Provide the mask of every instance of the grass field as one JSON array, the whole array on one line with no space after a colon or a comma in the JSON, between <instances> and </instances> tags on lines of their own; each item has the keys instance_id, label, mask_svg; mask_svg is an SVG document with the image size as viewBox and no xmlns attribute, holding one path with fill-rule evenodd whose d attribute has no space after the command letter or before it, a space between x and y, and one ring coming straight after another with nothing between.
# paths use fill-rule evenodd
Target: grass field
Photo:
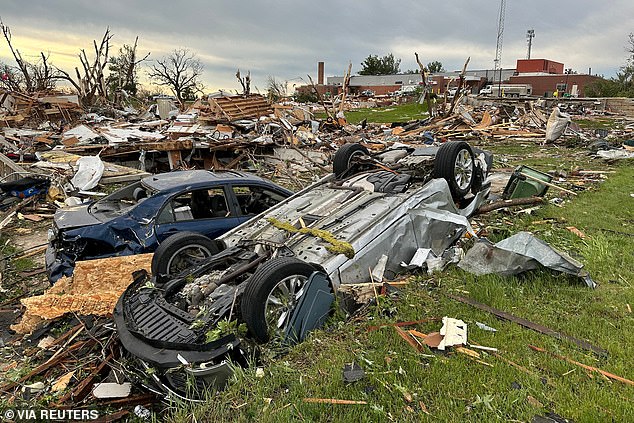
<instances>
[{"instance_id":1,"label":"grass field","mask_svg":"<svg viewBox=\"0 0 634 423\"><path fill-rule=\"evenodd\" d=\"M577 422L631 421L634 414L634 387L612 380L549 355L531 350L530 344L634 381L634 315L631 310L634 305L634 172L631 161L612 168L591 159L584 150L510 142L484 145L510 166L530 163L541 170L606 169L614 171L604 183L592 185L562 206L546 205L530 215L498 211L476 218L478 225L487 228L493 242L525 229L582 261L600 287L593 291L576 278L536 271L519 277L474 276L455 268L431 276L418 275L394 297L383 297L363 315L347 319L338 312L324 329L312 333L309 339L282 356L264 359L264 374L257 377L255 368L237 370L235 382L224 392L213 394L206 403L197 405L174 403L169 418L174 421L370 421L530 421L536 415L553 412ZM482 351L479 361L458 353L440 354L428 350L417 352L401 338L392 327L369 331L371 325L444 317L462 318L469 326L469 338L472 343L498 348L501 358ZM598 357L569 342L534 332L451 299L448 294L462 295L607 349L609 357ZM342 378L343 365L356 361L366 371L366 378L348 385ZM362 401L366 404L320 404L304 402L306 397ZM426 333L439 330L441 322L433 321L408 327ZM479 329L474 322L482 322L499 330L495 334ZM572 225L586 234L585 240L567 230ZM523 370L504 361L509 359Z\"/></svg>"},{"instance_id":2,"label":"grass field","mask_svg":"<svg viewBox=\"0 0 634 423\"><path fill-rule=\"evenodd\" d=\"M404 122L423 119L428 117L426 105L414 102L395 106L357 109L346 111L345 114L347 121L352 124L357 124L366 118L368 122L381 123ZM326 118L326 113L316 115L317 118Z\"/></svg>"}]
</instances>

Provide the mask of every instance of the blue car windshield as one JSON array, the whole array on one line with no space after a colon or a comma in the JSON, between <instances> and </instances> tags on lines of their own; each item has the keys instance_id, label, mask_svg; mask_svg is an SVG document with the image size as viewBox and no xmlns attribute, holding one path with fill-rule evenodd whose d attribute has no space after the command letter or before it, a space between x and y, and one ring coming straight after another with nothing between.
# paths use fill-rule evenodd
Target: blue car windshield
<instances>
[{"instance_id":1,"label":"blue car windshield","mask_svg":"<svg viewBox=\"0 0 634 423\"><path fill-rule=\"evenodd\" d=\"M89 212L94 215L101 215L110 218L127 213L134 207L142 201L156 193L152 188L145 185L138 181L119 190L97 201L89 207Z\"/></svg>"}]
</instances>

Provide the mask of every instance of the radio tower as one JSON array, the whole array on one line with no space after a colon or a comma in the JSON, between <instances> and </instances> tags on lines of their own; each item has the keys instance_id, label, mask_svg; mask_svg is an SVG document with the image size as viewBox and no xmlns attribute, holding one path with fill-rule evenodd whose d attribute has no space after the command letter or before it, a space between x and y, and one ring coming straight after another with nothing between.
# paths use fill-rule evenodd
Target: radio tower
<instances>
[{"instance_id":1,"label":"radio tower","mask_svg":"<svg viewBox=\"0 0 634 423\"><path fill-rule=\"evenodd\" d=\"M525 57L529 60L531 56L532 40L535 36L535 32L534 29L528 29L526 35L528 47L527 52L527 56Z\"/></svg>"},{"instance_id":2,"label":"radio tower","mask_svg":"<svg viewBox=\"0 0 634 423\"><path fill-rule=\"evenodd\" d=\"M506 0L501 0L500 5L499 15L499 19L497 33L497 39L496 54L494 62L494 68L496 71L499 70L501 71L501 60L502 52L503 36L504 28L505 10Z\"/></svg>"}]
</instances>

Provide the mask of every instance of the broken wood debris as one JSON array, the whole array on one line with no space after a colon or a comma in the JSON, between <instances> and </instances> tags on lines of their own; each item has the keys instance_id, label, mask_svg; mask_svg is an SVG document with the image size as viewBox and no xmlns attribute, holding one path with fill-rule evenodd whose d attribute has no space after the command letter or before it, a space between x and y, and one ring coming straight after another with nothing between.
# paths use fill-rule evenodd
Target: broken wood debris
<instances>
[{"instance_id":1,"label":"broken wood debris","mask_svg":"<svg viewBox=\"0 0 634 423\"><path fill-rule=\"evenodd\" d=\"M349 125L341 116L351 103L350 98L342 97L325 111L331 115L331 122L316 120L305 106L286 104L271 105L260 95L203 98L182 114L172 113L173 120L163 120L153 113L142 119L140 113L126 120L94 115L87 120L78 118L84 111L70 99L49 95L37 99L48 102L44 112L36 102L28 108L21 102L17 111L1 120L15 128L40 119L48 120L60 116L73 123L65 128L57 127L54 123L37 133L8 131L2 138L2 149L31 170L33 165L24 162L24 153L33 154L27 161L37 160L42 169L56 176L63 171L72 171L76 161L49 161L51 149L57 145L70 156L94 155L139 169L119 169L123 172L103 177L101 183L131 180L145 174L144 169L155 171L196 167L211 169L239 169L256 170L264 176L277 177L299 187L307 185L318 173L330 171L329 163L332 151L345 142L361 142L375 151L390 148L396 142L415 147L430 142L438 144L448 139L479 139L486 143L505 139L538 142L544 137L546 119L542 110L531 105L501 100L493 106L485 105L454 97L451 107L451 113L390 128L379 125ZM101 362L80 375L71 370L52 380L67 384L67 396L61 396L60 404L88 399L92 386L104 378L115 358L111 351L106 353ZM438 319L429 318L413 322L402 322L368 327L368 331L389 326L419 352L425 345L438 346L441 334L430 336L413 329L403 331L402 327ZM69 348L76 350L90 346L89 342L74 348L84 334L83 327L76 327L55 341L53 348L59 347L51 360L59 365ZM364 402L323 398L307 398L306 402L341 404L359 404ZM484 365L491 365L479 360L480 353L469 348L457 347L455 351L466 355ZM72 126L80 122L88 128L89 136L85 138L72 133ZM489 210L523 203L518 200L489 205ZM112 400L110 404L133 404L134 395L120 400ZM523 371L531 371L499 356L505 361ZM579 171L580 176L587 178L595 174ZM293 156L276 153L280 151L299 154ZM167 153L170 160L160 163ZM543 200L530 199L522 201L539 202ZM106 163L106 169L117 169ZM366 285L374 290L376 284Z\"/></svg>"},{"instance_id":2,"label":"broken wood debris","mask_svg":"<svg viewBox=\"0 0 634 423\"><path fill-rule=\"evenodd\" d=\"M323 398L304 398L303 402L310 403L332 404L343 405L362 405L367 404L367 401L357 400L345 400L341 399Z\"/></svg>"},{"instance_id":3,"label":"broken wood debris","mask_svg":"<svg viewBox=\"0 0 634 423\"><path fill-rule=\"evenodd\" d=\"M480 207L477 211L478 214L483 214L495 210L514 206L525 205L540 204L544 202L544 199L540 197L530 197L528 198L519 198L504 200L500 200L490 203L484 205Z\"/></svg>"},{"instance_id":4,"label":"broken wood debris","mask_svg":"<svg viewBox=\"0 0 634 423\"><path fill-rule=\"evenodd\" d=\"M119 297L132 281L132 272L140 269L144 269L149 272L153 253L132 256L116 257L77 262L73 276L62 278L42 295L22 299L22 304L27 308L20 323L13 325L12 329L19 333L30 333L45 319L51 319L62 316L66 313L76 312L85 315L110 315ZM109 281L105 286L103 282L104 278Z\"/></svg>"},{"instance_id":5,"label":"broken wood debris","mask_svg":"<svg viewBox=\"0 0 634 423\"><path fill-rule=\"evenodd\" d=\"M586 350L588 350L600 356L607 356L609 352L588 342L559 332L547 327L516 316L481 303L473 299L452 294L448 294L448 297L460 302L467 304L479 309L490 313L505 320L507 320L540 333L562 340L567 340Z\"/></svg>"},{"instance_id":6,"label":"broken wood debris","mask_svg":"<svg viewBox=\"0 0 634 423\"><path fill-rule=\"evenodd\" d=\"M572 364L576 365L585 369L591 371L599 373L608 378L614 380L630 385L634 386L634 381L627 379L606 371L601 369L578 362L567 357L546 350L532 345L528 347L535 351L544 353L559 359L564 360Z\"/></svg>"},{"instance_id":7,"label":"broken wood debris","mask_svg":"<svg viewBox=\"0 0 634 423\"><path fill-rule=\"evenodd\" d=\"M231 121L248 118L257 118L272 114L273 112L271 105L262 95L256 94L249 94L244 96L231 96L216 98L208 97L208 101L211 113L213 118L219 121L224 120Z\"/></svg>"}]
</instances>

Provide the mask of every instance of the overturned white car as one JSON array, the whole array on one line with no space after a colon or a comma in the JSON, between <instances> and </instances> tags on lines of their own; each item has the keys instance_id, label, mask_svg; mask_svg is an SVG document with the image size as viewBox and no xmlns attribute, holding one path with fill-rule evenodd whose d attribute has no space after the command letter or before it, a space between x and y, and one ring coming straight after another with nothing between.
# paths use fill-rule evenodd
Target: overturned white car
<instances>
[{"instance_id":1,"label":"overturned white car","mask_svg":"<svg viewBox=\"0 0 634 423\"><path fill-rule=\"evenodd\" d=\"M301 341L310 330L323 324L339 285L370 281L369 271L383 258L386 279L403 270L402 262L409 263L417 251L427 250L439 257L470 228L466 217L476 210L488 194L489 186L485 179L493 159L489 153L474 150L465 142L448 142L439 147L416 148L398 146L374 155L359 144L346 144L335 154L332 174L213 241L191 232L173 236L159 246L153 261L154 284L141 277L124 292L115 310L115 320L123 347L136 359L139 375L149 388L191 398L199 397L209 387L222 386L231 373L228 359L243 361L242 345L245 338L261 343L274 339L289 343ZM244 322L248 330L246 338L235 330Z\"/></svg>"}]
</instances>

